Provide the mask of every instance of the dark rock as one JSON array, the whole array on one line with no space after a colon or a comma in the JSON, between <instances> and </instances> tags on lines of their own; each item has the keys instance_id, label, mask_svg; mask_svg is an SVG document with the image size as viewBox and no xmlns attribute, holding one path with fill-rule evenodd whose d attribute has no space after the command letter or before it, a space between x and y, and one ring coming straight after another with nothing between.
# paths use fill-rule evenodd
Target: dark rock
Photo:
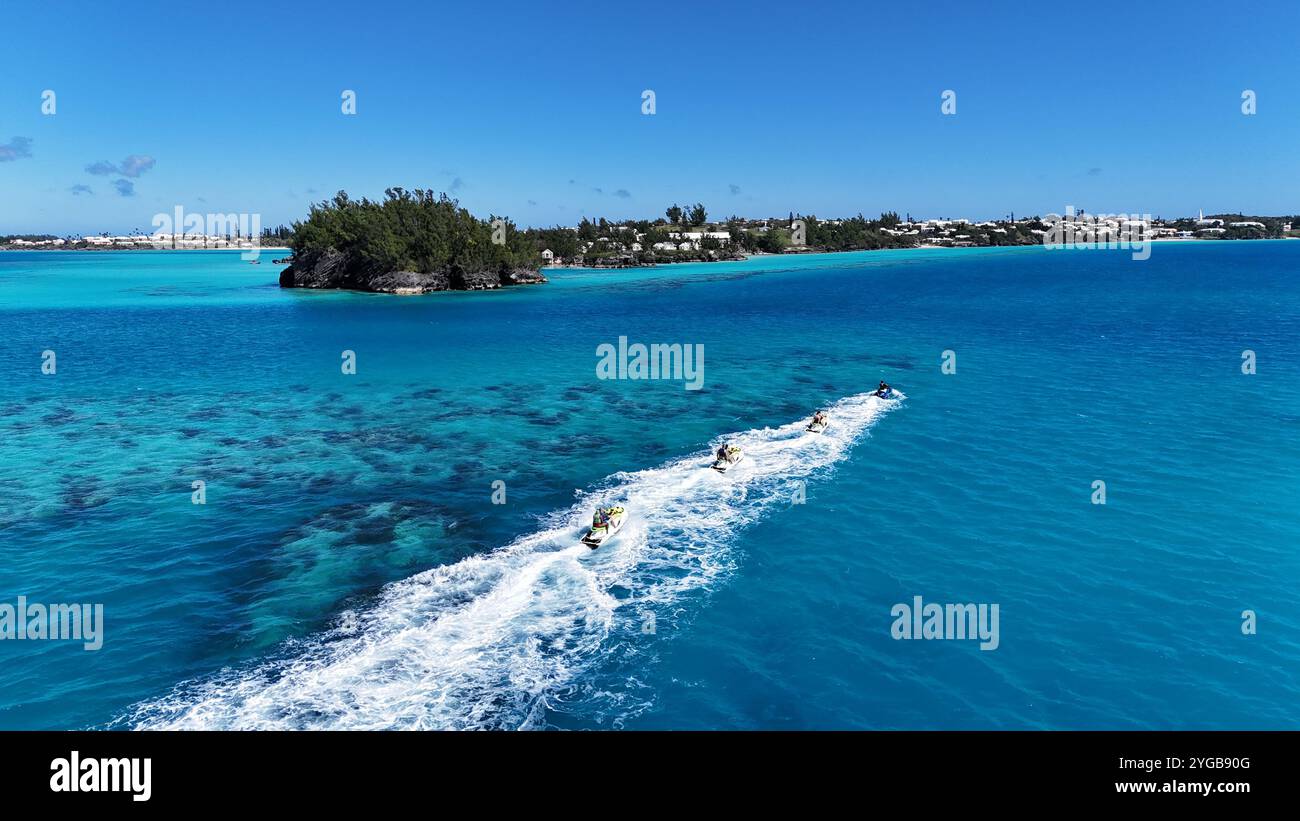
<instances>
[{"instance_id":1,"label":"dark rock","mask_svg":"<svg viewBox=\"0 0 1300 821\"><path fill-rule=\"evenodd\" d=\"M417 294L451 289L451 279L444 273L431 273L427 274L405 271L399 271L380 274L367 279L364 286L356 289L387 293L402 294Z\"/></svg>"},{"instance_id":2,"label":"dark rock","mask_svg":"<svg viewBox=\"0 0 1300 821\"><path fill-rule=\"evenodd\" d=\"M457 266L447 270L431 272L381 271L352 255L332 249L322 251L309 251L295 255L291 264L280 273L279 284L285 288L339 289L408 295L447 290L487 290L509 285L543 283L547 281L540 271L523 268L500 271L489 269L468 272Z\"/></svg>"},{"instance_id":3,"label":"dark rock","mask_svg":"<svg viewBox=\"0 0 1300 821\"><path fill-rule=\"evenodd\" d=\"M539 270L535 270L524 268L515 268L500 274L500 280L502 285L516 285L537 284L546 283L547 279L542 274Z\"/></svg>"},{"instance_id":4,"label":"dark rock","mask_svg":"<svg viewBox=\"0 0 1300 821\"><path fill-rule=\"evenodd\" d=\"M450 279L453 288L457 290L489 290L501 287L501 277L498 272L485 270L470 272L457 268L451 272Z\"/></svg>"}]
</instances>

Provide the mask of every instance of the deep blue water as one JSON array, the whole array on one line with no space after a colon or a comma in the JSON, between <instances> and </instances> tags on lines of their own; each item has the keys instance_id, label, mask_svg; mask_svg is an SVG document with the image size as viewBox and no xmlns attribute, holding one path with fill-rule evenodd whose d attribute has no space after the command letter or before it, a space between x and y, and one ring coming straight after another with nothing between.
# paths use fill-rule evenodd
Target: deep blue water
<instances>
[{"instance_id":1,"label":"deep blue water","mask_svg":"<svg viewBox=\"0 0 1300 821\"><path fill-rule=\"evenodd\" d=\"M630 271L554 271L551 284L499 293L396 297L280 291L274 265L250 266L227 252L0 253L0 602L103 602L107 619L101 651L70 642L0 641L0 729L126 726L249 727L866 728L1300 728L1300 310L1300 242L1162 243L1145 262L1119 251L937 250L786 257ZM1001 643L893 640L891 608L916 596L933 603L998 603ZM705 384L597 379L598 345L634 342L704 345ZM633 517L613 543L593 553L576 543L592 505L625 501ZM724 477L703 467L723 437L741 442L750 456ZM832 408L826 435L804 435L801 422L817 407ZM863 397L883 377L907 394L894 404ZM207 505L191 504L193 480L206 481ZM357 353L357 374L341 373L341 351ZM57 353L57 374L40 372L45 349ZM1244 610L1257 613L1258 634L1241 632ZM1257 353L1258 373L1241 373L1245 349ZM1094 480L1106 482L1106 505L1091 504ZM956 352L956 373L940 371L943 351ZM506 504L492 504L495 481L505 482Z\"/></svg>"}]
</instances>

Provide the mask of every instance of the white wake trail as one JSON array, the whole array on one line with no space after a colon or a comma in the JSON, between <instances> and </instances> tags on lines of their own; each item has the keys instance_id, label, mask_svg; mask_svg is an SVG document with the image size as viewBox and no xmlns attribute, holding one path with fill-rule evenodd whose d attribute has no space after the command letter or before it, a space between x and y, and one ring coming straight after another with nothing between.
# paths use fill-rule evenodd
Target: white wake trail
<instances>
[{"instance_id":1,"label":"white wake trail","mask_svg":"<svg viewBox=\"0 0 1300 821\"><path fill-rule=\"evenodd\" d=\"M708 469L709 453L698 453L646 471L614 474L571 507L548 516L540 529L492 552L431 569L386 587L370 608L343 613L334 629L291 645L287 656L177 686L169 695L137 706L121 723L148 729L395 729L529 728L539 725L549 704L574 694L582 672L612 652L635 655L649 638L640 630L648 619L670 620L688 594L707 588L729 572L736 535L775 506L790 505L798 483L838 463L879 417L901 403L865 394L842 399L829 408L832 424L824 434L805 433L806 420L718 438L741 445L747 458L724 475ZM594 552L577 542L595 507L618 503L628 507L629 522L614 540Z\"/></svg>"}]
</instances>

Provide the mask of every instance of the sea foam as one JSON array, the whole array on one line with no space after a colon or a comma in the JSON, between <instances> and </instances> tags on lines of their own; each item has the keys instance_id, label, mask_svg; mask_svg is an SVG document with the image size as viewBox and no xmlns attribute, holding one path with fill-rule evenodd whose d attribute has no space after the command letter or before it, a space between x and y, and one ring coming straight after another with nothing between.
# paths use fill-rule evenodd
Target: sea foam
<instances>
[{"instance_id":1,"label":"sea foam","mask_svg":"<svg viewBox=\"0 0 1300 821\"><path fill-rule=\"evenodd\" d=\"M824 434L805 432L806 420L719 437L709 449L648 470L614 474L590 490L578 492L575 505L542 518L538 529L497 550L426 571L387 586L369 608L341 613L332 630L286 644L279 655L251 665L177 685L170 694L136 706L116 724L149 729L523 729L547 726L547 711L574 699L605 701L614 724L654 702L634 686L635 670L648 661L647 646L692 612L691 601L730 574L737 533L771 511L792 505L801 483L827 474L883 414L901 404L865 394L843 398L829 408L831 425ZM628 507L630 521L611 543L594 551L578 542L593 508L616 503ZM586 674L599 664L629 669L629 687L590 689ZM724 441L741 445L747 458L724 475L708 469L711 451Z\"/></svg>"}]
</instances>

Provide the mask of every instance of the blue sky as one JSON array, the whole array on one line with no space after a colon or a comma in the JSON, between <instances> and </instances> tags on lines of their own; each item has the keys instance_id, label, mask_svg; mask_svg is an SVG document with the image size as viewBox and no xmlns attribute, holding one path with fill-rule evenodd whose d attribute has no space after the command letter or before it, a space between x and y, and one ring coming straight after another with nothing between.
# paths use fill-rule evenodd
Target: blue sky
<instances>
[{"instance_id":1,"label":"blue sky","mask_svg":"<svg viewBox=\"0 0 1300 821\"><path fill-rule=\"evenodd\" d=\"M259 213L264 226L290 222L336 190L375 197L390 185L446 190L477 214L505 214L526 225L575 223L581 216L655 217L671 202L705 202L711 215L874 214L889 208L931 218L1060 212L1069 204L1095 212L1178 215L1196 212L1300 213L1300 3L1196 6L1192 3L720 3L672 7L609 3L367 3L8 3L0 39L0 233L151 230L153 214L174 210ZM340 113L344 89L357 92L356 116ZM956 91L956 115L941 114L941 93ZM57 114L42 115L41 94L56 91ZM1245 88L1257 94L1257 114L1240 112ZM640 113L644 89L656 92L656 114Z\"/></svg>"}]
</instances>

